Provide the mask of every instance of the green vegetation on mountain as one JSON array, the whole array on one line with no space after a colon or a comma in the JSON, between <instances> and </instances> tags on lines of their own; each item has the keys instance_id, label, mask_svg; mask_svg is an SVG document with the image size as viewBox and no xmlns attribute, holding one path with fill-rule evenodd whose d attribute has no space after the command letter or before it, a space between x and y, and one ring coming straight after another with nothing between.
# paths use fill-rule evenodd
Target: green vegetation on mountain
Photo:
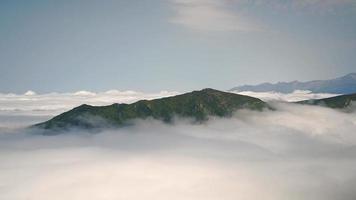
<instances>
[{"instance_id":1,"label":"green vegetation on mountain","mask_svg":"<svg viewBox=\"0 0 356 200\"><path fill-rule=\"evenodd\" d=\"M328 98L312 100L309 100L297 102L298 103L312 105L319 105L328 107L332 108L336 108L341 109L349 107L354 100L356 103L356 93L352 94L344 95L342 95Z\"/></svg>"},{"instance_id":2,"label":"green vegetation on mountain","mask_svg":"<svg viewBox=\"0 0 356 200\"><path fill-rule=\"evenodd\" d=\"M226 117L231 116L233 112L239 109L244 109L261 110L269 106L259 99L247 96L224 92L212 89L204 89L199 91L195 91L176 96L150 100L143 100L130 104L114 104L106 106L99 106L81 105L67 112L61 114L45 122L32 126L39 128L55 130L55 129L78 128L98 128L110 126L123 126L131 120L138 119L152 118L166 122L171 122L175 116L191 118L199 122L207 120L211 116Z\"/></svg>"}]
</instances>

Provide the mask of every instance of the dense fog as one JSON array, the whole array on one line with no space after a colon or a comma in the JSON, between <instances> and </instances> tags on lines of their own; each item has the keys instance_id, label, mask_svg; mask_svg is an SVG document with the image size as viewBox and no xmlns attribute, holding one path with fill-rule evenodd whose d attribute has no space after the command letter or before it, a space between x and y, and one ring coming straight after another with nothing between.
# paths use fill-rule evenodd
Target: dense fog
<instances>
[{"instance_id":1,"label":"dense fog","mask_svg":"<svg viewBox=\"0 0 356 200\"><path fill-rule=\"evenodd\" d=\"M346 112L315 106L296 105L289 103L272 103L276 110L262 112L243 110L237 111L231 119L212 118L208 122L201 124L191 124L189 119L176 119L173 124L166 124L150 119L136 121L135 125L114 130L107 130L94 134L81 130L73 130L57 136L41 136L27 131L24 125L48 119L51 115L36 115L36 110L18 114L14 111L2 111L0 135L0 199L23 200L57 200L67 199L84 200L105 199L109 200L124 199L140 200L142 199L173 200L177 199L194 200L200 199L233 200L239 199L250 200L268 199L273 200L297 199L324 200L356 200L355 186L356 182L356 112Z\"/></svg>"}]
</instances>

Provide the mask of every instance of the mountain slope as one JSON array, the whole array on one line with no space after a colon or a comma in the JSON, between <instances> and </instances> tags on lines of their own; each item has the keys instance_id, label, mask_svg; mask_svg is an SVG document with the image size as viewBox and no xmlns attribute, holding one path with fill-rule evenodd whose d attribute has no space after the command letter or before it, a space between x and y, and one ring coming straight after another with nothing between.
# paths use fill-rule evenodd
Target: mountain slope
<instances>
[{"instance_id":1,"label":"mountain slope","mask_svg":"<svg viewBox=\"0 0 356 200\"><path fill-rule=\"evenodd\" d=\"M352 103L352 102L356 102L356 93L352 94L344 95L342 95L328 98L312 100L309 100L297 102L298 103L312 105L319 105L328 107L333 108L338 108L340 109L349 107Z\"/></svg>"},{"instance_id":2,"label":"mountain slope","mask_svg":"<svg viewBox=\"0 0 356 200\"><path fill-rule=\"evenodd\" d=\"M36 127L46 129L63 129L75 127L82 128L99 128L109 126L118 126L125 125L129 120L140 119L144 119L150 117L167 122L170 122L174 116L194 118L197 121L203 121L208 119L208 116L220 116L218 117L230 116L235 110L244 108L256 110L261 110L267 106L267 104L259 99L247 96L224 92L211 89L204 89L199 91L195 91L176 96L152 100L142 100L132 104L114 104L107 106L98 106L82 105L59 115L45 122L33 126Z\"/></svg>"},{"instance_id":3,"label":"mountain slope","mask_svg":"<svg viewBox=\"0 0 356 200\"><path fill-rule=\"evenodd\" d=\"M304 82L295 81L291 82L281 82L274 84L269 83L265 83L257 85L246 85L235 87L228 91L244 91L263 92L267 92L272 91L284 93L290 93L296 90L309 90L315 93L323 93L346 94L356 93L356 73L352 73L345 76L339 78L328 80L319 80Z\"/></svg>"}]
</instances>

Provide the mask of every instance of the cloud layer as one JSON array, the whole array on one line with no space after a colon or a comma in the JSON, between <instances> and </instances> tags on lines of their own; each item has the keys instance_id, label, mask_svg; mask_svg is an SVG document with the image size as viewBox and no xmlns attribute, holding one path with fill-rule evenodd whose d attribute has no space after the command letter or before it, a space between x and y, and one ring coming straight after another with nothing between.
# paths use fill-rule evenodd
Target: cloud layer
<instances>
[{"instance_id":1,"label":"cloud layer","mask_svg":"<svg viewBox=\"0 0 356 200\"><path fill-rule=\"evenodd\" d=\"M0 119L3 119L3 122L9 122L5 125L9 126L12 122L15 126L20 121L12 120L12 119L19 116L23 116L23 120L21 124L28 125L31 123L42 121L54 115L56 115L82 104L99 105L108 105L114 103L132 103L139 100L146 99L152 99L170 96L180 94L177 92L162 91L157 93L145 93L133 91L125 91L109 90L109 91L97 93L86 91L80 91L73 93L57 93L37 94L33 91L29 91L24 94L0 94ZM37 118L33 117L32 116L37 116Z\"/></svg>"},{"instance_id":2,"label":"cloud layer","mask_svg":"<svg viewBox=\"0 0 356 200\"><path fill-rule=\"evenodd\" d=\"M257 112L245 110L239 111L230 119L215 118L204 124L193 125L183 120L177 120L174 125L168 125L152 120L137 121L135 126L105 131L94 135L81 131L73 131L63 135L53 136L27 135L22 129L0 130L0 199L24 200L61 199L77 200L112 199L193 199L243 199L247 200L264 199L279 200L290 199L331 200L335 199L352 200L356 198L354 187L356 180L356 145L356 113L345 113L322 107L275 103L276 111Z\"/></svg>"}]
</instances>

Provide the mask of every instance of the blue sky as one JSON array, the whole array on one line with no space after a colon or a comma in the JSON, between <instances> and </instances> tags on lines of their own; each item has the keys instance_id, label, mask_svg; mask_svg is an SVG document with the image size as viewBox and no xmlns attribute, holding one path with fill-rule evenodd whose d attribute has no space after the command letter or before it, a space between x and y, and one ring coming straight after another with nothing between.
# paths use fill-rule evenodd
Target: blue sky
<instances>
[{"instance_id":1,"label":"blue sky","mask_svg":"<svg viewBox=\"0 0 356 200\"><path fill-rule=\"evenodd\" d=\"M12 92L21 93L31 89L37 92L68 92L80 90L103 91L111 89L148 91L171 90L185 91L207 87L226 89L242 84L253 84L267 81L271 82L297 80L325 79L339 76L356 71L356 0L350 0L226 0L182 0L78 1L5 0L0 2L0 92Z\"/></svg>"}]
</instances>

